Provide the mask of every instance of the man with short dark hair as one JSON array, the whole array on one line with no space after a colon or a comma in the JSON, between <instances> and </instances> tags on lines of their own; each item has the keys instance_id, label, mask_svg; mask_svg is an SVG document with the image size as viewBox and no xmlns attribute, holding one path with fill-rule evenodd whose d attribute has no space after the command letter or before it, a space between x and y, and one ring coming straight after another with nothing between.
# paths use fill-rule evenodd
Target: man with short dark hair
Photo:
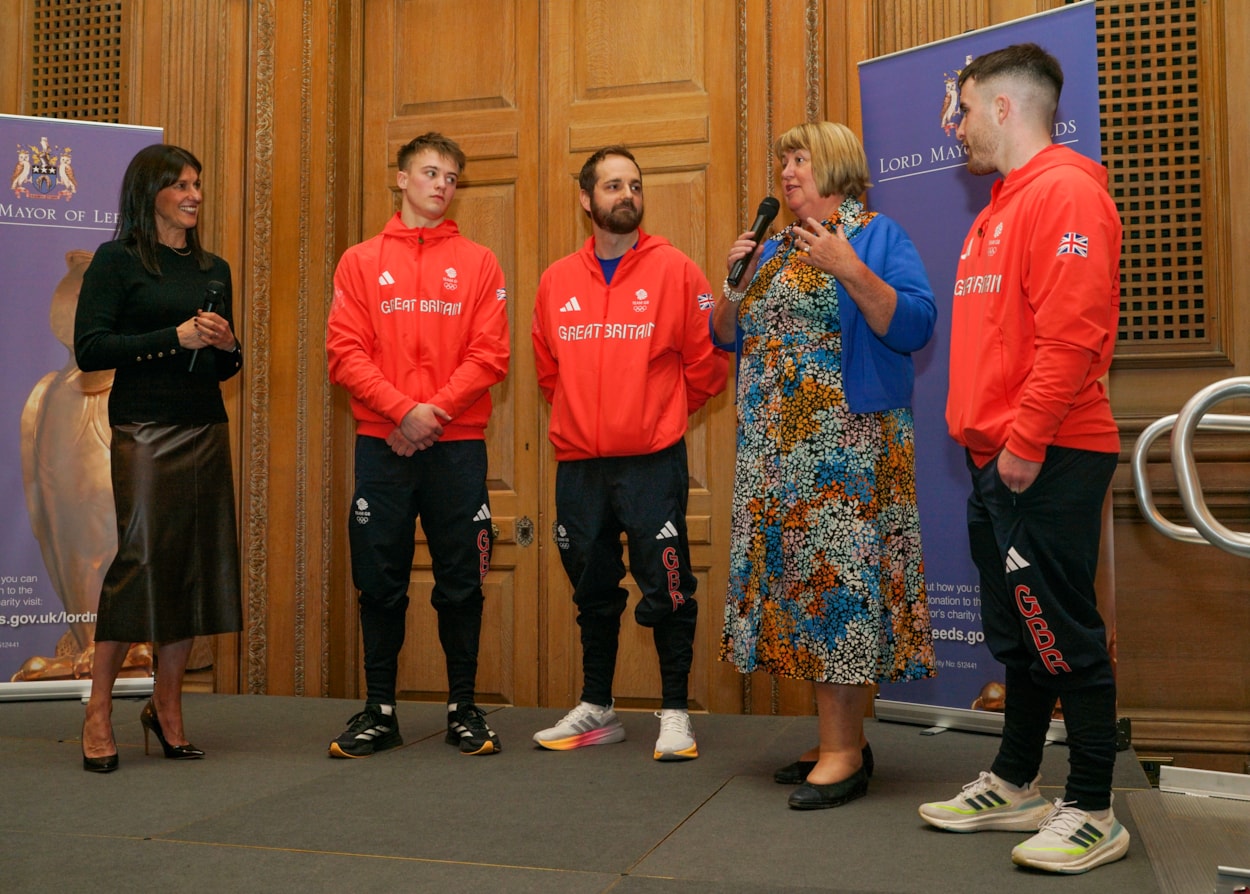
<instances>
[{"instance_id":1,"label":"man with short dark hair","mask_svg":"<svg viewBox=\"0 0 1250 894\"><path fill-rule=\"evenodd\" d=\"M662 690L660 734L653 753L655 760L685 760L699 756L688 713L688 686L697 613L686 526L688 471L684 439L688 416L725 387L728 357L711 345L707 316L715 300L705 276L693 262L664 239L640 230L643 213L642 175L630 151L622 146L609 146L589 156L580 174L580 201L594 232L580 250L550 265L541 278L535 306L533 337L539 386L551 406L549 434L558 461L554 534L578 609L584 681L581 700L558 724L533 736L540 747L561 750L622 741L626 734L613 708L612 688L621 616L627 604L620 534L627 535L631 572L642 594L634 613L637 623L651 628L660 663Z\"/></svg>"},{"instance_id":2,"label":"man with short dark hair","mask_svg":"<svg viewBox=\"0 0 1250 894\"><path fill-rule=\"evenodd\" d=\"M496 753L501 745L474 701L483 600L482 582L489 566L492 542L484 432L492 408L488 389L506 376L510 353L504 276L492 251L464 237L446 215L466 162L460 146L441 134L427 132L399 149L397 183L402 206L378 236L346 250L335 273L335 297L326 327L329 379L347 389L358 428L355 449L356 485L349 522L353 577L359 596L367 694L365 708L328 747L332 757L362 758L402 744L395 710L398 657L403 644L417 516L427 537L434 578L431 602L437 612L440 643L445 654L449 690L447 742L469 756Z\"/></svg>"},{"instance_id":3,"label":"man with short dark hair","mask_svg":"<svg viewBox=\"0 0 1250 894\"><path fill-rule=\"evenodd\" d=\"M966 147L969 172L1002 175L964 243L955 282L946 419L951 436L965 447L973 485L967 512L971 553L979 571L982 616L987 646L1006 669L1006 699L1002 740L993 765L953 799L921 805L920 814L930 824L952 831L1008 830L1037 832L1011 852L1014 863L1057 873L1079 873L1125 856L1130 838L1111 808L1111 783L1116 751L1115 681L1094 588L1104 498L1118 461L1119 435L1102 380L1112 361L1119 310L1119 263L1122 229L1104 167L1063 146L1051 145L1051 131L1064 76L1056 59L1035 44L1021 44L977 57L961 74L959 137ZM1038 773L1051 716L1061 698L1071 765L1064 794L1051 805L1040 795Z\"/></svg>"}]
</instances>

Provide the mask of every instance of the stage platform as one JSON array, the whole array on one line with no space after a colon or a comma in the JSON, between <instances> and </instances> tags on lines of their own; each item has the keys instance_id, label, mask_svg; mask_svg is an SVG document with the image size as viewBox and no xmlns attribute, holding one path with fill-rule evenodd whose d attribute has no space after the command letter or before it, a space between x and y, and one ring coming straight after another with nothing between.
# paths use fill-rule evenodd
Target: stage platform
<instances>
[{"instance_id":1,"label":"stage platform","mask_svg":"<svg viewBox=\"0 0 1250 894\"><path fill-rule=\"evenodd\" d=\"M182 762L144 755L139 701L116 701L114 719L121 769L105 776L83 772L80 757L81 704L78 700L0 703L0 760L4 806L0 821L0 890L7 892L156 890L184 893L229 891L542 892L549 894L756 894L760 892L1109 892L1168 892L1134 813L1135 798L1157 815L1159 792L1151 789L1132 751L1119 754L1115 779L1117 814L1134 838L1127 859L1085 875L1059 878L1014 867L1009 854L1020 833L949 834L930 828L916 814L920 802L948 798L990 762L999 740L993 735L959 732L924 735L918 726L869 721L877 768L867 797L837 809L801 813L787 808L788 788L772 783L771 773L814 741L815 718L694 715L700 759L662 764L650 758L659 722L650 712L622 712L627 741L568 752L537 750L530 736L561 717L563 709L493 708L489 719L504 745L499 755L468 758L444 743L445 713L440 705L401 703L398 713L405 746L364 760L330 760L325 749L361 703L329 699L188 694L184 707L191 739L209 754L204 761ZM1067 765L1066 747L1051 745L1043 769L1043 795L1057 798Z\"/></svg>"}]
</instances>

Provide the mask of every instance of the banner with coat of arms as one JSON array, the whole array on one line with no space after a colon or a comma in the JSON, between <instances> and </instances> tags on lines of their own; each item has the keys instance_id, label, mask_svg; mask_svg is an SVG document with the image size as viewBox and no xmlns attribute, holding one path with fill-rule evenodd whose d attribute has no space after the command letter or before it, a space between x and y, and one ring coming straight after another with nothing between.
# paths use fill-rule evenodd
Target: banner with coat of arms
<instances>
[{"instance_id":1,"label":"banner with coat of arms","mask_svg":"<svg viewBox=\"0 0 1250 894\"><path fill-rule=\"evenodd\" d=\"M117 223L120 188L125 168L138 149L162 141L162 129L46 118L0 115L0 156L15 164L0 194L0 455L0 503L7 521L0 529L0 697L15 697L14 688L66 695L89 686L95 618L101 582L117 547L110 477L107 402L113 372L82 373L74 362L72 326L82 274L99 244L111 239ZM133 651L126 674L148 677L151 669L140 648Z\"/></svg>"}]
</instances>

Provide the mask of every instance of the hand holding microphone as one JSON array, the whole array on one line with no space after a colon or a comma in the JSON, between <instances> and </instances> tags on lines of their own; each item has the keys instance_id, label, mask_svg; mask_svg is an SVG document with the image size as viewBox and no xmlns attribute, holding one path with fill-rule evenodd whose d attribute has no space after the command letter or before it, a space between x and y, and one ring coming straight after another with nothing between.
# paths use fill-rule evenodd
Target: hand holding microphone
<instances>
[{"instance_id":1,"label":"hand holding microphone","mask_svg":"<svg viewBox=\"0 0 1250 894\"><path fill-rule=\"evenodd\" d=\"M215 280L209 282L206 287L202 311L206 313L212 312L224 301L225 287L223 283ZM201 349L195 348L192 353L187 372L193 372Z\"/></svg>"},{"instance_id":2,"label":"hand holding microphone","mask_svg":"<svg viewBox=\"0 0 1250 894\"><path fill-rule=\"evenodd\" d=\"M736 261L731 268L727 280L729 286L736 288L743 276L751 260L755 255L767 232L768 228L778 213L780 205L779 200L772 196L767 196L761 202L758 208L756 218L751 227L751 235L756 244L756 248Z\"/></svg>"}]
</instances>

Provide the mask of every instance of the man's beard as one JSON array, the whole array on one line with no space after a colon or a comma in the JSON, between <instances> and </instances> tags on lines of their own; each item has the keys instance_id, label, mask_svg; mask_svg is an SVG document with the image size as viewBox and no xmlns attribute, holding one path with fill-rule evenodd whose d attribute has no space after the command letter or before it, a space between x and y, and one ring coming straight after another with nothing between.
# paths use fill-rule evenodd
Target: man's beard
<instances>
[{"instance_id":1,"label":"man's beard","mask_svg":"<svg viewBox=\"0 0 1250 894\"><path fill-rule=\"evenodd\" d=\"M965 137L966 165L968 171L975 175L982 175L999 173L993 160L997 152L997 141L977 135L970 134Z\"/></svg>"},{"instance_id":2,"label":"man's beard","mask_svg":"<svg viewBox=\"0 0 1250 894\"><path fill-rule=\"evenodd\" d=\"M596 203L591 202L591 218L595 225L608 232L619 235L631 233L639 228L643 215L642 208L635 208L631 202L621 202L611 209L606 211Z\"/></svg>"}]
</instances>

